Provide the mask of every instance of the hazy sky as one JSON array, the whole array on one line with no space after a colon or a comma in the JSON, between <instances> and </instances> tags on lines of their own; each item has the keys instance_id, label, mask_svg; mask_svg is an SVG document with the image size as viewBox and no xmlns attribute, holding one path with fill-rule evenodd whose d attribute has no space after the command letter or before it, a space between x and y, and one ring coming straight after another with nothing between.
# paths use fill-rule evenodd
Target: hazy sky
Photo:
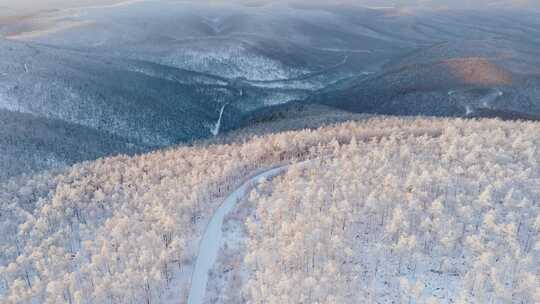
<instances>
[{"instance_id":1,"label":"hazy sky","mask_svg":"<svg viewBox=\"0 0 540 304\"><path fill-rule=\"evenodd\" d=\"M329 0L248 0L190 0L193 2L231 2L231 1L252 3L265 2L290 2L346 4L351 4L373 6L398 6L431 7L468 8L512 7L520 7L524 8L531 7L538 7L540 0ZM130 0L0 0L0 15L8 15L34 12L46 9L57 9L82 6L110 4L129 1Z\"/></svg>"}]
</instances>

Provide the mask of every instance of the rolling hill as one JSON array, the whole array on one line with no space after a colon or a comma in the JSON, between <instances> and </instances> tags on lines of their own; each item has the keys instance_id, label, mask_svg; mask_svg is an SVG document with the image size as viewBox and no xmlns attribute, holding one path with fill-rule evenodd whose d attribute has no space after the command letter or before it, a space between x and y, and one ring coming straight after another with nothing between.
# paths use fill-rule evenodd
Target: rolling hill
<instances>
[{"instance_id":1,"label":"rolling hill","mask_svg":"<svg viewBox=\"0 0 540 304\"><path fill-rule=\"evenodd\" d=\"M0 109L28 115L41 121L49 120L52 125L63 123L99 134L107 134L131 145L153 149L189 142L240 128L268 118L268 114L286 103L303 104L301 111L292 110L298 118L292 126L316 126L302 122L303 113L318 112L321 104L331 113L342 111L371 114L520 118L536 119L540 116L538 44L540 40L535 11L511 10L493 10L487 15L475 10L465 11L430 9L409 9L297 3L242 3L209 5L201 3L157 0L110 6L82 7L49 11L3 22L0 28L0 91ZM26 119L8 124L14 133L28 128ZM107 150L111 155L133 151L114 145L115 149ZM42 154L38 169L46 168L48 154ZM282 131L288 123L273 124ZM81 151L91 160L91 155L104 155ZM75 159L58 162L72 164Z\"/></svg>"}]
</instances>

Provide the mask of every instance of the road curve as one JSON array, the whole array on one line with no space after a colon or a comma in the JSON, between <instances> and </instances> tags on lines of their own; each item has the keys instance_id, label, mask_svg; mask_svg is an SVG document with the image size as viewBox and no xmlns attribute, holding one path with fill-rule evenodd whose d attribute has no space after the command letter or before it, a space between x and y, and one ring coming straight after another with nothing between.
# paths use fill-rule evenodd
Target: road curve
<instances>
[{"instance_id":1,"label":"road curve","mask_svg":"<svg viewBox=\"0 0 540 304\"><path fill-rule=\"evenodd\" d=\"M261 179L269 179L277 176L285 172L292 164L287 164L264 171L250 178L234 191L226 197L222 204L213 215L199 244L199 249L194 271L192 276L191 285L188 298L188 304L203 304L205 297L209 271L216 262L218 252L223 243L222 236L222 227L225 216L231 212L239 200L244 197L256 182ZM415 132L410 133L417 136L425 135L433 137L438 137L442 135L442 130L435 129L433 130L420 130ZM390 135L391 131L387 134L381 134L367 137L359 140L365 141ZM295 164L304 167L315 160L306 160Z\"/></svg>"},{"instance_id":2,"label":"road curve","mask_svg":"<svg viewBox=\"0 0 540 304\"><path fill-rule=\"evenodd\" d=\"M272 178L283 173L291 165L284 165L260 173L255 176L250 178L234 191L226 197L222 204L213 215L200 242L198 254L191 282L191 286L188 298L188 304L202 304L205 297L209 271L215 264L219 250L223 244L222 235L222 228L225 216L231 212L239 200L244 197L256 182L262 179L267 179Z\"/></svg>"}]
</instances>

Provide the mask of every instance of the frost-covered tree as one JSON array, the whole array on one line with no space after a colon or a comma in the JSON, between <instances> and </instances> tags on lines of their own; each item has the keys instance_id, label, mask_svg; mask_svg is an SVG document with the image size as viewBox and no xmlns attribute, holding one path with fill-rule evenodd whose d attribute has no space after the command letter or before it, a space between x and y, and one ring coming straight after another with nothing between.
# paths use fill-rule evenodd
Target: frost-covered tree
<instances>
[{"instance_id":1,"label":"frost-covered tree","mask_svg":"<svg viewBox=\"0 0 540 304\"><path fill-rule=\"evenodd\" d=\"M361 299L366 302L393 303L535 303L540 287L538 216L539 185L538 150L529 148L540 143L540 138L532 132L535 123L506 123L495 121L468 121L456 120L424 127L425 133L394 130L388 134L373 134L367 137L357 136L357 140L329 142L319 160L293 166L288 173L257 189L248 199L257 210L246 222L248 235L246 259L250 272L246 293L251 303L278 303L269 299L287 299L288 303L318 302L356 303ZM286 278L288 283L283 287L279 282Z\"/></svg>"}]
</instances>

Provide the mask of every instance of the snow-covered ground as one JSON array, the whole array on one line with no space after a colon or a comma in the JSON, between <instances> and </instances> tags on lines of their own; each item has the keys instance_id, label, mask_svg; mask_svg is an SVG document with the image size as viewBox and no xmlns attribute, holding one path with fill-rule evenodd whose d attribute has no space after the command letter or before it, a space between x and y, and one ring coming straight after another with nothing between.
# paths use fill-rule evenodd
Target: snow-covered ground
<instances>
[{"instance_id":1,"label":"snow-covered ground","mask_svg":"<svg viewBox=\"0 0 540 304\"><path fill-rule=\"evenodd\" d=\"M492 92L488 94L480 100L481 106L485 108L487 108L491 107L493 102L498 98L504 95L504 94L501 90L495 89Z\"/></svg>"},{"instance_id":2,"label":"snow-covered ground","mask_svg":"<svg viewBox=\"0 0 540 304\"><path fill-rule=\"evenodd\" d=\"M453 101L463 105L465 113L465 116L470 116L475 114L478 110L483 109L489 109L496 108L496 103L500 98L504 96L504 92L497 88L492 88L484 91L475 93L474 91L464 90L465 91L453 90L448 91L448 97L450 101Z\"/></svg>"}]
</instances>

